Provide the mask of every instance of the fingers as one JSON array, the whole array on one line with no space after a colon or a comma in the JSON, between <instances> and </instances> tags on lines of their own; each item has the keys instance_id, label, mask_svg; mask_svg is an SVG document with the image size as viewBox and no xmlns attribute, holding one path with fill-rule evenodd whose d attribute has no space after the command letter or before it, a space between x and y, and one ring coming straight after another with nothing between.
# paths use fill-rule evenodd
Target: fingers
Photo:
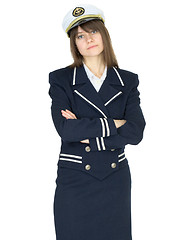
<instances>
[{"instance_id":1,"label":"fingers","mask_svg":"<svg viewBox=\"0 0 189 240\"><path fill-rule=\"evenodd\" d=\"M67 114L68 113L76 119L76 118L75 114L70 111L66 109Z\"/></svg>"},{"instance_id":2,"label":"fingers","mask_svg":"<svg viewBox=\"0 0 189 240\"><path fill-rule=\"evenodd\" d=\"M70 111L66 109L66 111L62 110L61 109L62 116L66 118L67 119L77 119L75 115L76 114L74 114Z\"/></svg>"},{"instance_id":3,"label":"fingers","mask_svg":"<svg viewBox=\"0 0 189 240\"><path fill-rule=\"evenodd\" d=\"M89 139L84 139L86 140L79 141L82 143L89 143Z\"/></svg>"},{"instance_id":4,"label":"fingers","mask_svg":"<svg viewBox=\"0 0 189 240\"><path fill-rule=\"evenodd\" d=\"M73 115L72 117L70 114L63 110L61 110L62 116L66 118L67 119L73 119Z\"/></svg>"},{"instance_id":5,"label":"fingers","mask_svg":"<svg viewBox=\"0 0 189 240\"><path fill-rule=\"evenodd\" d=\"M66 118L67 119L71 118L69 117L71 116L68 116L66 112L62 110L61 109L62 116Z\"/></svg>"},{"instance_id":6,"label":"fingers","mask_svg":"<svg viewBox=\"0 0 189 240\"><path fill-rule=\"evenodd\" d=\"M113 119L115 124L116 128L119 128L120 127L126 123L126 120L125 119L121 120L117 120Z\"/></svg>"}]
</instances>

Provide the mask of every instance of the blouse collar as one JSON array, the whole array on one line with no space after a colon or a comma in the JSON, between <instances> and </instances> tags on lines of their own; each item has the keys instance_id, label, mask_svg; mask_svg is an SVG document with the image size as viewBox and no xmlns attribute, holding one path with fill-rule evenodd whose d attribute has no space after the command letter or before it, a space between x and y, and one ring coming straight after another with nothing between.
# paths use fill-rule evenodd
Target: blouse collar
<instances>
[{"instance_id":1,"label":"blouse collar","mask_svg":"<svg viewBox=\"0 0 189 240\"><path fill-rule=\"evenodd\" d=\"M89 79L96 79L94 78L99 79L103 81L106 77L107 75L107 67L106 65L103 73L101 77L99 78L95 75L94 75L92 71L91 73L91 70L87 67L85 63L83 61L83 65L87 75Z\"/></svg>"}]
</instances>

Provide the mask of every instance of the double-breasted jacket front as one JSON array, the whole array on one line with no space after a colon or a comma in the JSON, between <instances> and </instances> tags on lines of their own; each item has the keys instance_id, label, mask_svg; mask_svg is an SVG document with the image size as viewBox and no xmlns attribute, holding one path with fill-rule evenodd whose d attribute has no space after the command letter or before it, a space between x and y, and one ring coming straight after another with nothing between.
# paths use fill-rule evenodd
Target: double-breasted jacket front
<instances>
[{"instance_id":1,"label":"double-breasted jacket front","mask_svg":"<svg viewBox=\"0 0 189 240\"><path fill-rule=\"evenodd\" d=\"M145 122L140 105L139 91L137 89L139 82L137 74L118 68L112 67L107 69L107 76L98 93L88 78L84 66L72 68L67 67L56 70L49 73L49 81L50 85L49 94L52 99L51 111L54 124L57 131L61 138L62 143L58 163L58 165L83 171L101 180L125 165L127 161L124 150L126 144L132 144L136 145L142 140ZM61 111L68 109L76 115L77 119L67 119L62 116ZM117 129L113 119L125 119L126 123ZM89 143L82 143L79 141L89 139Z\"/></svg>"}]
</instances>

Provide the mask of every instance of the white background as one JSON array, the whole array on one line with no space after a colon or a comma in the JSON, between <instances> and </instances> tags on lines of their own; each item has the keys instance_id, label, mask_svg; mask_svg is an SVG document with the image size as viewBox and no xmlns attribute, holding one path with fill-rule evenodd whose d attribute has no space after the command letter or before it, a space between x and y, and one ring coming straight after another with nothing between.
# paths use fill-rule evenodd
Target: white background
<instances>
[{"instance_id":1,"label":"white background","mask_svg":"<svg viewBox=\"0 0 189 240\"><path fill-rule=\"evenodd\" d=\"M110 33L113 45L120 67L138 74L140 82L139 88L141 100L141 105L147 123L143 140L138 146L126 146L126 154L130 165L132 178L132 222L133 240L188 240L189 206L188 182L189 184L188 151L189 147L188 140L189 128L188 105L189 57L188 16L187 1L181 0L157 0L107 1L97 0L86 2L94 4L103 10L106 18L106 25ZM5 240L11 239L28 240L55 240L53 213L53 203L57 164L60 147L60 139L54 127L50 113L50 107L51 101L48 95L48 72L68 65L73 62L69 50L69 41L61 26L63 17L70 8L77 6L78 1L48 0L36 0L30 1L18 0L1 3L0 10L0 53L1 63L0 106L1 114L0 135L1 139L0 182L0 224L1 228L0 239Z\"/></svg>"}]
</instances>

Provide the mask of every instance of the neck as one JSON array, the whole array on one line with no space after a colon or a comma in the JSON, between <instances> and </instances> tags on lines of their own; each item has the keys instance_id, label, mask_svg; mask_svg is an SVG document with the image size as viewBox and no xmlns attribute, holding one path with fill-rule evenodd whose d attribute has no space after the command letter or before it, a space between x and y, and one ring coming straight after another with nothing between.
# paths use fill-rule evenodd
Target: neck
<instances>
[{"instance_id":1,"label":"neck","mask_svg":"<svg viewBox=\"0 0 189 240\"><path fill-rule=\"evenodd\" d=\"M103 73L105 68L105 64L103 60L102 56L98 56L94 57L89 57L84 59L84 62L87 67L91 70L91 72L98 77L101 77Z\"/></svg>"}]
</instances>

